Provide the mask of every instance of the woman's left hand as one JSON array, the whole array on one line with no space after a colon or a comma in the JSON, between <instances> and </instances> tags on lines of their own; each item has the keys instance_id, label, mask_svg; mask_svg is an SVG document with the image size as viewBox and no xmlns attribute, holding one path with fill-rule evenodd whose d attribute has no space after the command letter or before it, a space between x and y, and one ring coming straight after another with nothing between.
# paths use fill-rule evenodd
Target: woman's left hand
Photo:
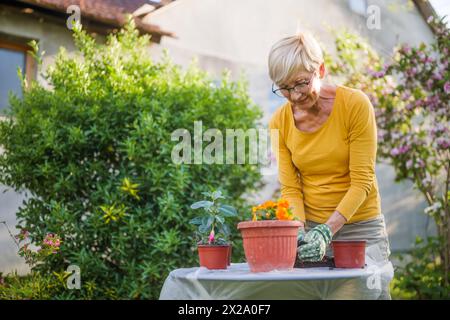
<instances>
[{"instance_id":1,"label":"woman's left hand","mask_svg":"<svg viewBox=\"0 0 450 320\"><path fill-rule=\"evenodd\" d=\"M327 246L330 244L332 237L332 231L330 227L326 224L320 224L315 227L307 233L303 241L303 244L298 248L299 256L300 261L309 261L314 262L321 261L325 255Z\"/></svg>"},{"instance_id":2,"label":"woman's left hand","mask_svg":"<svg viewBox=\"0 0 450 320\"><path fill-rule=\"evenodd\" d=\"M299 247L302 243L303 245L304 241L306 234L304 227L300 227L297 235L297 247Z\"/></svg>"}]
</instances>

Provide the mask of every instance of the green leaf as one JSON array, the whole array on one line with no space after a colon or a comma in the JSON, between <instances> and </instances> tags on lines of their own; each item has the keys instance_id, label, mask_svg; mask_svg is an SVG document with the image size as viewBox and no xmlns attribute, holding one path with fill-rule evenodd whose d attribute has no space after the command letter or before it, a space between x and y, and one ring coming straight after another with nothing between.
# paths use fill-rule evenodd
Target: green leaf
<instances>
[{"instance_id":1,"label":"green leaf","mask_svg":"<svg viewBox=\"0 0 450 320\"><path fill-rule=\"evenodd\" d=\"M212 206L213 204L213 202L209 201L198 201L191 205L191 209L206 208L208 208Z\"/></svg>"},{"instance_id":2,"label":"green leaf","mask_svg":"<svg viewBox=\"0 0 450 320\"><path fill-rule=\"evenodd\" d=\"M212 194L212 198L214 201L220 198L224 198L222 199L226 198L223 196L221 191L219 190L215 191Z\"/></svg>"},{"instance_id":3,"label":"green leaf","mask_svg":"<svg viewBox=\"0 0 450 320\"><path fill-rule=\"evenodd\" d=\"M237 216L237 212L235 208L231 206L227 205L222 205L219 207L219 211L225 216L228 217L232 217Z\"/></svg>"},{"instance_id":4,"label":"green leaf","mask_svg":"<svg viewBox=\"0 0 450 320\"><path fill-rule=\"evenodd\" d=\"M227 224L223 224L221 228L221 232L226 236L228 237L230 234L230 230Z\"/></svg>"},{"instance_id":5,"label":"green leaf","mask_svg":"<svg viewBox=\"0 0 450 320\"><path fill-rule=\"evenodd\" d=\"M192 219L188 222L191 224L197 225L201 225L202 223L202 217L196 217Z\"/></svg>"},{"instance_id":6,"label":"green leaf","mask_svg":"<svg viewBox=\"0 0 450 320\"><path fill-rule=\"evenodd\" d=\"M212 225L213 220L211 216L204 216L206 217L202 217L202 220L201 224L198 229L200 233L206 233L210 231L211 223Z\"/></svg>"},{"instance_id":7,"label":"green leaf","mask_svg":"<svg viewBox=\"0 0 450 320\"><path fill-rule=\"evenodd\" d=\"M218 222L222 224L224 223L224 218L221 216L218 215L215 217Z\"/></svg>"},{"instance_id":8,"label":"green leaf","mask_svg":"<svg viewBox=\"0 0 450 320\"><path fill-rule=\"evenodd\" d=\"M209 216L206 224L207 228L208 228L212 225L214 221L214 217L213 216Z\"/></svg>"},{"instance_id":9,"label":"green leaf","mask_svg":"<svg viewBox=\"0 0 450 320\"><path fill-rule=\"evenodd\" d=\"M199 232L203 234L204 233L206 233L210 231L208 226L206 224L202 224L201 226L200 224L198 231L199 229Z\"/></svg>"}]
</instances>

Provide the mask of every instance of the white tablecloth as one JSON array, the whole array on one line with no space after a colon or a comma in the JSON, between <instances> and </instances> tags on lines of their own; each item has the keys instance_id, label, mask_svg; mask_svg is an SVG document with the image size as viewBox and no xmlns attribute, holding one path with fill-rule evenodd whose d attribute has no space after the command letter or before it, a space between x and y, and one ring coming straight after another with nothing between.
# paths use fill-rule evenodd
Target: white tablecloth
<instances>
[{"instance_id":1,"label":"white tablecloth","mask_svg":"<svg viewBox=\"0 0 450 320\"><path fill-rule=\"evenodd\" d=\"M160 294L160 300L196 299L194 300L206 299L210 300L215 299L225 300L242 299L364 299L379 299L382 289L388 286L393 276L393 268L390 261L383 265L376 264L366 258L366 268L357 269L321 268L296 268L291 271L275 271L260 273L252 273L246 263L231 264L226 270L209 270L203 267L183 268L172 271L166 279Z\"/></svg>"}]
</instances>

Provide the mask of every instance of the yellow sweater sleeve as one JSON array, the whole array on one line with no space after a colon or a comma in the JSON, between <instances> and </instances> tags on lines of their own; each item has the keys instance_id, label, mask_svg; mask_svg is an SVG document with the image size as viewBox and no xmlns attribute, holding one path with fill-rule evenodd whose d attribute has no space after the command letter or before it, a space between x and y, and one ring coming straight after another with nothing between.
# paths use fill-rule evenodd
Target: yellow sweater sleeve
<instances>
[{"instance_id":1,"label":"yellow sweater sleeve","mask_svg":"<svg viewBox=\"0 0 450 320\"><path fill-rule=\"evenodd\" d=\"M281 187L281 197L289 202L295 216L299 218L301 221L305 222L305 214L301 181L299 175L298 169L293 165L291 153L287 147L284 138L280 129L280 118L278 113L276 113L269 122L269 127L271 130L271 140L272 152L275 154L278 166L278 177Z\"/></svg>"},{"instance_id":2,"label":"yellow sweater sleeve","mask_svg":"<svg viewBox=\"0 0 450 320\"><path fill-rule=\"evenodd\" d=\"M349 161L350 187L340 202L336 209L340 213L348 220L354 215L357 210L366 199L372 187L375 177L375 167L377 147L377 128L373 106L367 96L361 92L353 93L349 102L347 123L348 127L349 155Z\"/></svg>"}]
</instances>

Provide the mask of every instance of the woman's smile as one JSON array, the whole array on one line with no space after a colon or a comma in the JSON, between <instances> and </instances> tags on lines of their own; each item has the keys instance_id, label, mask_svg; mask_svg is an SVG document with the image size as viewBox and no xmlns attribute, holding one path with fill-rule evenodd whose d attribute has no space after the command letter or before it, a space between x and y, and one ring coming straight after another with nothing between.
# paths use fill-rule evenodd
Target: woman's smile
<instances>
[{"instance_id":1,"label":"woman's smile","mask_svg":"<svg viewBox=\"0 0 450 320\"><path fill-rule=\"evenodd\" d=\"M303 96L305 97L300 98L295 101L295 104L304 104L309 99L308 95Z\"/></svg>"},{"instance_id":2,"label":"woman's smile","mask_svg":"<svg viewBox=\"0 0 450 320\"><path fill-rule=\"evenodd\" d=\"M308 96L306 96L302 98L298 101L301 102L305 102L308 98Z\"/></svg>"}]
</instances>

